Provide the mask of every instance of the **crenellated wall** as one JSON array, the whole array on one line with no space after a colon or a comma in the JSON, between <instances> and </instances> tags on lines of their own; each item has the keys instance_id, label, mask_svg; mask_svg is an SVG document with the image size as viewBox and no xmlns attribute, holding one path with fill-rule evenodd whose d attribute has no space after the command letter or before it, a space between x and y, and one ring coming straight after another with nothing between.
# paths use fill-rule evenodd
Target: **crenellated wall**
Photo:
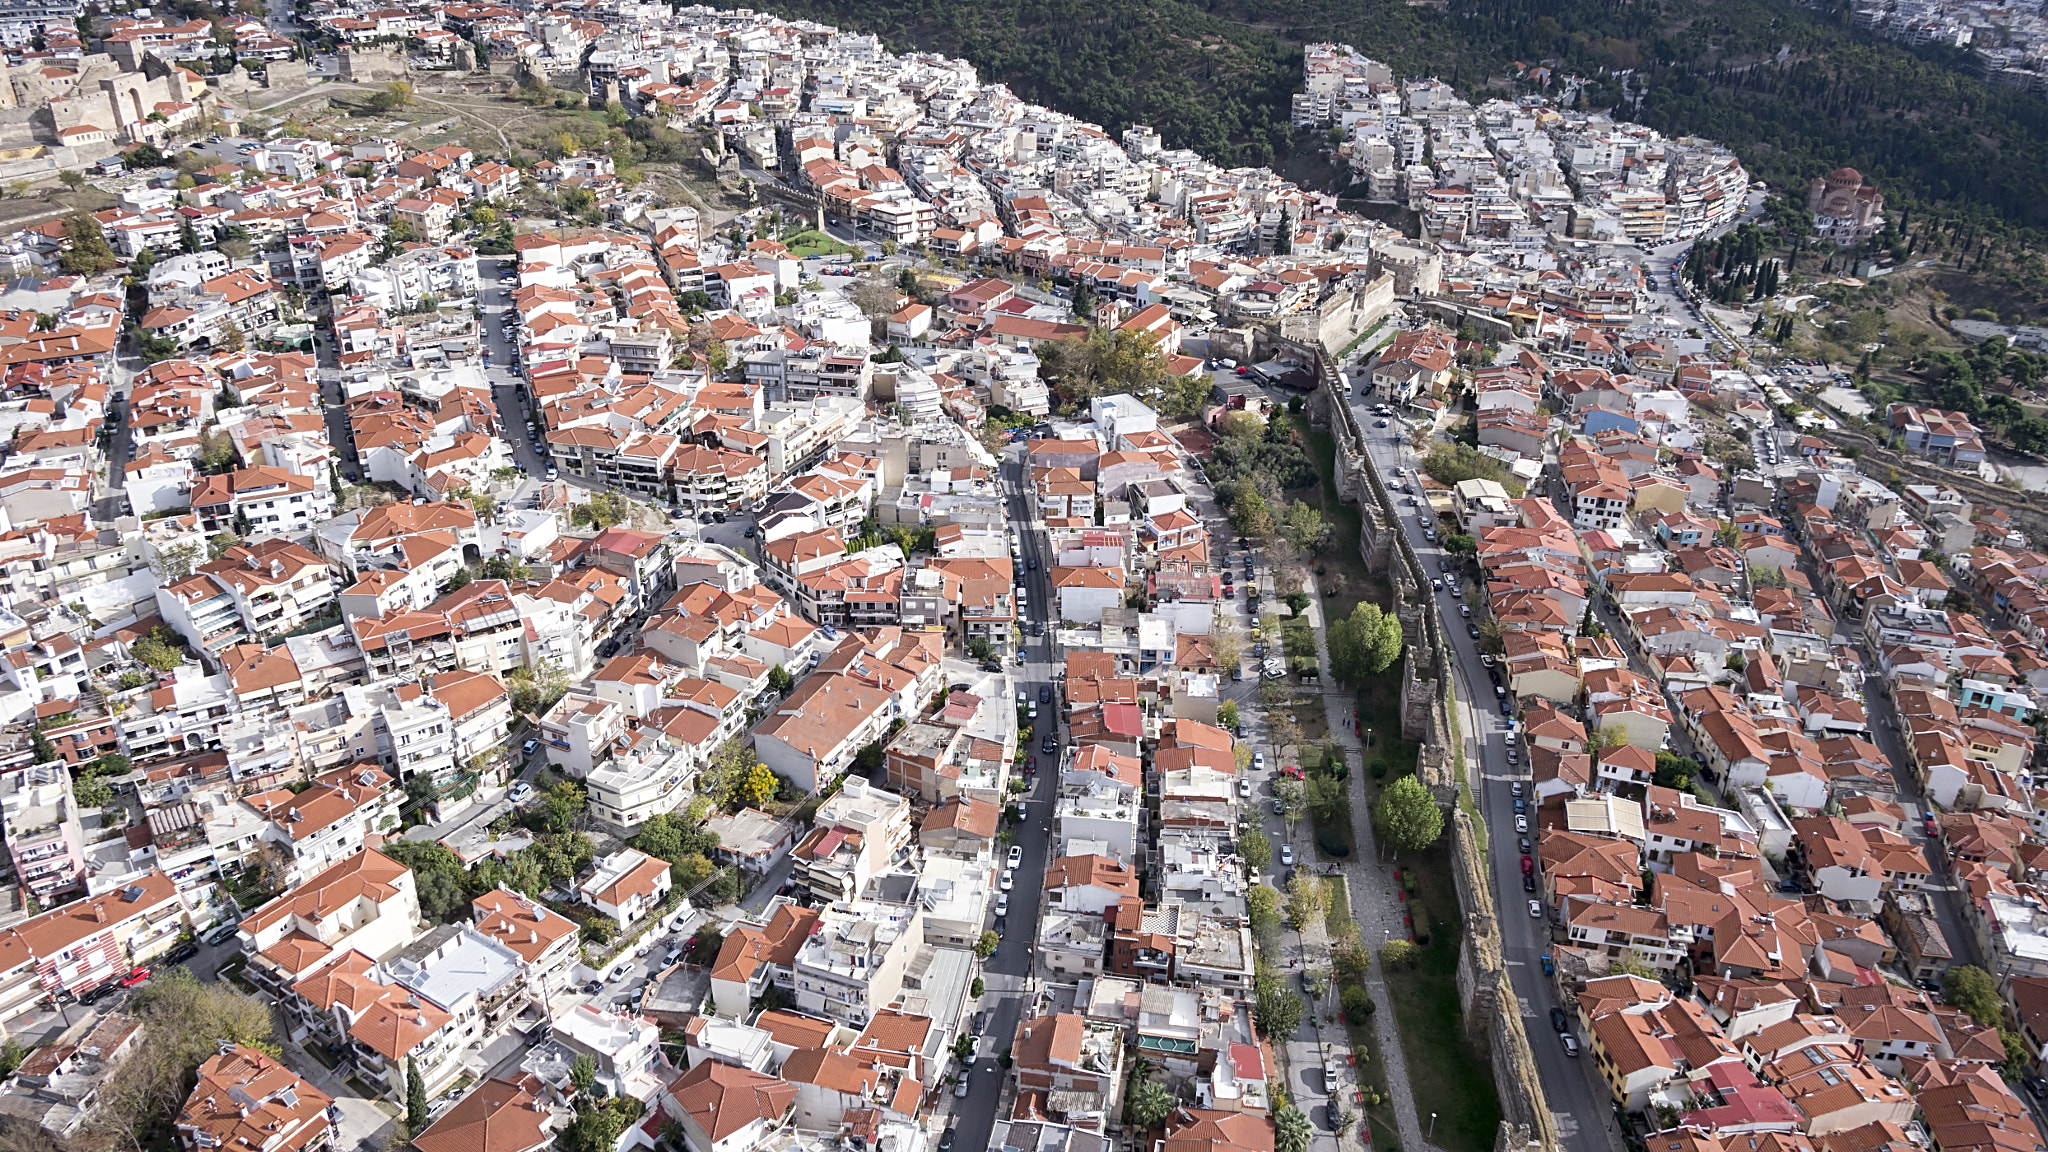
<instances>
[{"instance_id":1,"label":"crenellated wall","mask_svg":"<svg viewBox=\"0 0 2048 1152\"><path fill-rule=\"evenodd\" d=\"M1330 429L1336 443L1337 489L1341 498L1358 503L1361 514L1360 549L1370 571L1387 578L1408 645L1401 667L1404 737L1421 746L1418 775L1448 809L1454 876L1465 923L1456 976L1468 1038L1485 1044L1504 1118L1495 1152L1558 1152L1559 1138L1502 956L1496 907L1488 878L1483 835L1458 801L1469 781L1464 778L1463 737L1451 721L1456 685L1447 644L1424 565L1404 533L1396 506L1364 450L1365 439L1327 355L1315 356L1321 381L1310 406L1311 420Z\"/></svg>"}]
</instances>

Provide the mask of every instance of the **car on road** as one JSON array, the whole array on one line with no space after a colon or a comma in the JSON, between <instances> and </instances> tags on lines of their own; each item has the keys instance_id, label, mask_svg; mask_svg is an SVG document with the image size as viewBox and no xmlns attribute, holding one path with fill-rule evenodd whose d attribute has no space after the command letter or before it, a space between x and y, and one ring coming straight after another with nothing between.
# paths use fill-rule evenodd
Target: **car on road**
<instances>
[{"instance_id":1,"label":"car on road","mask_svg":"<svg viewBox=\"0 0 2048 1152\"><path fill-rule=\"evenodd\" d=\"M969 1093L969 1071L963 1071L959 1078L956 1082L953 1095L957 1098L965 1098Z\"/></svg>"},{"instance_id":2,"label":"car on road","mask_svg":"<svg viewBox=\"0 0 2048 1152\"><path fill-rule=\"evenodd\" d=\"M1481 635L1478 625L1468 622L1467 627L1468 637L1475 640L1479 639Z\"/></svg>"},{"instance_id":3,"label":"car on road","mask_svg":"<svg viewBox=\"0 0 2048 1152\"><path fill-rule=\"evenodd\" d=\"M1007 912L1009 898L1007 893L999 893L996 901L995 910L995 916L999 919L1006 916Z\"/></svg>"},{"instance_id":4,"label":"car on road","mask_svg":"<svg viewBox=\"0 0 2048 1152\"><path fill-rule=\"evenodd\" d=\"M1033 571L1037 570L1038 564L1036 557L1027 560L1027 570Z\"/></svg>"},{"instance_id":5,"label":"car on road","mask_svg":"<svg viewBox=\"0 0 2048 1152\"><path fill-rule=\"evenodd\" d=\"M235 938L240 930L237 923L228 923L216 927L202 937L203 942L210 946L217 946Z\"/></svg>"},{"instance_id":6,"label":"car on road","mask_svg":"<svg viewBox=\"0 0 2048 1152\"><path fill-rule=\"evenodd\" d=\"M1051 690L1049 685L1041 685L1038 694L1038 698L1041 703L1049 703L1051 700Z\"/></svg>"},{"instance_id":7,"label":"car on road","mask_svg":"<svg viewBox=\"0 0 2048 1152\"><path fill-rule=\"evenodd\" d=\"M91 1005L117 990L119 986L111 981L97 986L79 994L76 1000L82 1005Z\"/></svg>"},{"instance_id":8,"label":"car on road","mask_svg":"<svg viewBox=\"0 0 2048 1152\"><path fill-rule=\"evenodd\" d=\"M1382 418L1376 421L1375 426L1379 428L1385 428L1389 426L1389 419Z\"/></svg>"},{"instance_id":9,"label":"car on road","mask_svg":"<svg viewBox=\"0 0 2048 1152\"><path fill-rule=\"evenodd\" d=\"M120 980L121 987L134 987L152 978L153 974L151 968L138 966L134 968Z\"/></svg>"},{"instance_id":10,"label":"car on road","mask_svg":"<svg viewBox=\"0 0 2048 1152\"><path fill-rule=\"evenodd\" d=\"M1251 782L1245 779L1240 779L1238 783L1238 791L1241 797L1248 798L1253 794L1253 790Z\"/></svg>"},{"instance_id":11,"label":"car on road","mask_svg":"<svg viewBox=\"0 0 2048 1152\"><path fill-rule=\"evenodd\" d=\"M171 963L181 963L198 955L200 949L196 943L186 943L171 953L167 960Z\"/></svg>"},{"instance_id":12,"label":"car on road","mask_svg":"<svg viewBox=\"0 0 2048 1152\"><path fill-rule=\"evenodd\" d=\"M1579 1043L1575 1036L1569 1033L1560 1035L1560 1042L1567 1056L1575 1058L1579 1055Z\"/></svg>"},{"instance_id":13,"label":"car on road","mask_svg":"<svg viewBox=\"0 0 2048 1152\"><path fill-rule=\"evenodd\" d=\"M939 1152L951 1152L955 1139L955 1129L949 1128L944 1132L938 1145Z\"/></svg>"},{"instance_id":14,"label":"car on road","mask_svg":"<svg viewBox=\"0 0 2048 1152\"><path fill-rule=\"evenodd\" d=\"M631 968L631 961L620 961L607 975L605 980L609 983L615 983L624 978L629 972Z\"/></svg>"},{"instance_id":15,"label":"car on road","mask_svg":"<svg viewBox=\"0 0 2048 1152\"><path fill-rule=\"evenodd\" d=\"M1006 892L1012 890L1014 883L1014 868L1006 868L1002 874L999 883L1000 890Z\"/></svg>"},{"instance_id":16,"label":"car on road","mask_svg":"<svg viewBox=\"0 0 2048 1152\"><path fill-rule=\"evenodd\" d=\"M1522 885L1525 892L1534 892L1536 885L1535 876L1531 873L1524 873L1522 877Z\"/></svg>"},{"instance_id":17,"label":"car on road","mask_svg":"<svg viewBox=\"0 0 2048 1152\"><path fill-rule=\"evenodd\" d=\"M1294 854L1292 850L1291 845L1283 844L1280 849L1280 859L1283 866L1291 867L1294 863Z\"/></svg>"},{"instance_id":18,"label":"car on road","mask_svg":"<svg viewBox=\"0 0 2048 1152\"><path fill-rule=\"evenodd\" d=\"M1444 586L1441 577L1432 577L1432 583L1433 589L1440 592ZM1445 570L1448 571L1448 566Z\"/></svg>"},{"instance_id":19,"label":"car on road","mask_svg":"<svg viewBox=\"0 0 2048 1152\"><path fill-rule=\"evenodd\" d=\"M1541 918L1543 914L1541 902L1535 899L1528 900L1529 915L1533 918Z\"/></svg>"},{"instance_id":20,"label":"car on road","mask_svg":"<svg viewBox=\"0 0 2048 1152\"><path fill-rule=\"evenodd\" d=\"M595 995L601 992L603 988L603 983L598 980L592 980L583 985L583 990L586 994Z\"/></svg>"},{"instance_id":21,"label":"car on road","mask_svg":"<svg viewBox=\"0 0 2048 1152\"><path fill-rule=\"evenodd\" d=\"M1256 751L1254 757L1254 762L1253 766L1255 771L1263 771L1265 768L1265 759L1263 751Z\"/></svg>"},{"instance_id":22,"label":"car on road","mask_svg":"<svg viewBox=\"0 0 2048 1152\"><path fill-rule=\"evenodd\" d=\"M1335 1095L1338 1090L1339 1079L1338 1066L1334 1060L1327 1060L1323 1063L1322 1070L1326 1094Z\"/></svg>"},{"instance_id":23,"label":"car on road","mask_svg":"<svg viewBox=\"0 0 2048 1152\"><path fill-rule=\"evenodd\" d=\"M1534 863L1533 856L1529 854L1523 854L1520 858L1521 871L1525 874L1530 874L1534 872Z\"/></svg>"},{"instance_id":24,"label":"car on road","mask_svg":"<svg viewBox=\"0 0 2048 1152\"><path fill-rule=\"evenodd\" d=\"M1007 867L1014 868L1021 866L1023 858L1023 851L1021 845L1013 844L1008 848Z\"/></svg>"},{"instance_id":25,"label":"car on road","mask_svg":"<svg viewBox=\"0 0 2048 1152\"><path fill-rule=\"evenodd\" d=\"M516 804L524 803L534 795L534 789L530 782L520 781L511 788L507 797L510 802Z\"/></svg>"},{"instance_id":26,"label":"car on road","mask_svg":"<svg viewBox=\"0 0 2048 1152\"><path fill-rule=\"evenodd\" d=\"M1515 829L1517 833L1526 833L1528 830L1528 821L1526 815L1516 815L1514 818Z\"/></svg>"},{"instance_id":27,"label":"car on road","mask_svg":"<svg viewBox=\"0 0 2048 1152\"><path fill-rule=\"evenodd\" d=\"M1054 754L1057 750L1057 745L1055 739L1051 734L1047 734L1041 742L1040 751L1046 754Z\"/></svg>"}]
</instances>

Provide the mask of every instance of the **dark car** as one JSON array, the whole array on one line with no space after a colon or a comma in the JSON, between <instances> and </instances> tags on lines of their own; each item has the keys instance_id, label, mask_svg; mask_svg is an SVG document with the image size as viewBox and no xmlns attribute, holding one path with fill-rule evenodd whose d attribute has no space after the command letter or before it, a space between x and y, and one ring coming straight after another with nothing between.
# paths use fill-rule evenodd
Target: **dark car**
<instances>
[{"instance_id":1,"label":"dark car","mask_svg":"<svg viewBox=\"0 0 2048 1152\"><path fill-rule=\"evenodd\" d=\"M169 963L180 963L197 956L200 950L197 944L189 943L181 946L170 954Z\"/></svg>"},{"instance_id":2,"label":"dark car","mask_svg":"<svg viewBox=\"0 0 2048 1152\"><path fill-rule=\"evenodd\" d=\"M944 1132L938 1145L939 1152L949 1152L953 1146L955 1138L955 1130L951 1128L947 1128Z\"/></svg>"},{"instance_id":3,"label":"dark car","mask_svg":"<svg viewBox=\"0 0 2048 1152\"><path fill-rule=\"evenodd\" d=\"M1570 1030L1570 1018L1562 1007L1554 1006L1550 1010L1550 1019L1554 1029L1560 1034Z\"/></svg>"},{"instance_id":4,"label":"dark car","mask_svg":"<svg viewBox=\"0 0 2048 1152\"><path fill-rule=\"evenodd\" d=\"M1536 883L1534 875L1526 873L1522 877L1522 885L1526 893L1535 891Z\"/></svg>"},{"instance_id":5,"label":"dark car","mask_svg":"<svg viewBox=\"0 0 2048 1152\"><path fill-rule=\"evenodd\" d=\"M1003 667L1000 662L993 660L990 660L981 662L980 669L986 672L997 673L1002 671Z\"/></svg>"},{"instance_id":6,"label":"dark car","mask_svg":"<svg viewBox=\"0 0 2048 1152\"><path fill-rule=\"evenodd\" d=\"M1037 570L1038 566L1038 562L1035 557L1027 560L1027 569L1033 571Z\"/></svg>"},{"instance_id":7,"label":"dark car","mask_svg":"<svg viewBox=\"0 0 2048 1152\"><path fill-rule=\"evenodd\" d=\"M1480 630L1476 624L1468 623L1467 628L1469 637L1475 640L1481 636Z\"/></svg>"},{"instance_id":8,"label":"dark car","mask_svg":"<svg viewBox=\"0 0 2048 1152\"><path fill-rule=\"evenodd\" d=\"M595 994L600 993L603 989L602 981L592 980L585 985L583 990L587 994Z\"/></svg>"},{"instance_id":9,"label":"dark car","mask_svg":"<svg viewBox=\"0 0 2048 1152\"><path fill-rule=\"evenodd\" d=\"M1057 751L1057 745L1053 736L1048 735L1042 740L1040 749L1042 753L1051 754Z\"/></svg>"},{"instance_id":10,"label":"dark car","mask_svg":"<svg viewBox=\"0 0 2048 1152\"><path fill-rule=\"evenodd\" d=\"M1041 703L1045 703L1050 702L1052 698L1050 687L1046 685L1041 685L1038 694L1038 698Z\"/></svg>"}]
</instances>

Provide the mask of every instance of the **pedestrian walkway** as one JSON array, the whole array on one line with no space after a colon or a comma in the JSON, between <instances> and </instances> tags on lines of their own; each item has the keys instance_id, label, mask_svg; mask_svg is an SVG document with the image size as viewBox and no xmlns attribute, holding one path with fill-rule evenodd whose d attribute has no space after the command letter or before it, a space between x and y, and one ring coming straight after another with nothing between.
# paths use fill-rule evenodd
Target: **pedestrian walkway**
<instances>
[{"instance_id":1,"label":"pedestrian walkway","mask_svg":"<svg viewBox=\"0 0 2048 1152\"><path fill-rule=\"evenodd\" d=\"M1382 1064L1403 1150L1411 1152L1437 1152L1424 1136L1423 1118L1418 1114L1395 1014L1377 952L1397 933L1407 939L1402 902L1397 896L1390 869L1381 863L1372 832L1364 782L1368 757L1355 724L1350 723L1357 705L1355 694L1339 690L1331 674L1320 592L1311 573L1304 582L1311 601L1307 613L1316 641L1329 737L1342 751L1351 770L1348 775L1353 818L1354 857L1336 866L1345 881L1351 916L1358 928L1361 942L1376 953L1364 979L1375 1006L1374 1017ZM1313 926L1311 936L1321 935L1326 958L1329 943L1320 923ZM1355 1145L1355 1133L1344 1143L1347 1149Z\"/></svg>"}]
</instances>

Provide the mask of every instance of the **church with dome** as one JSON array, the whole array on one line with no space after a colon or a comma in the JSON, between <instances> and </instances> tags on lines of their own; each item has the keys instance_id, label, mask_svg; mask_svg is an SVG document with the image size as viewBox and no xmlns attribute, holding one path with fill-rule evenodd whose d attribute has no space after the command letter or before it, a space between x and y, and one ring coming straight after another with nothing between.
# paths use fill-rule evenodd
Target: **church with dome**
<instances>
[{"instance_id":1,"label":"church with dome","mask_svg":"<svg viewBox=\"0 0 2048 1152\"><path fill-rule=\"evenodd\" d=\"M1844 167L1809 182L1806 198L1807 209L1813 213L1816 233L1843 248L1859 246L1884 228L1883 197L1875 186L1865 183L1860 173L1851 168Z\"/></svg>"}]
</instances>

